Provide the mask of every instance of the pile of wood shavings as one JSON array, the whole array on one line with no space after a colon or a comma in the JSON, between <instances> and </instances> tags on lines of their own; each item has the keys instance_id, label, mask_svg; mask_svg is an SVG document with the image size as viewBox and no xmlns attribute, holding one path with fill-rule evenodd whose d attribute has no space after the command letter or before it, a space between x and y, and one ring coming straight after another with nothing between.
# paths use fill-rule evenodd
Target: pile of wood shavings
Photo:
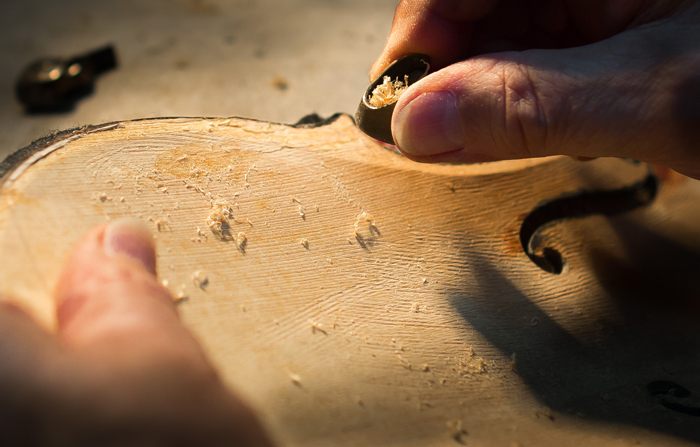
<instances>
[{"instance_id":1,"label":"pile of wood shavings","mask_svg":"<svg viewBox=\"0 0 700 447\"><path fill-rule=\"evenodd\" d=\"M404 75L404 82L399 81L398 77L394 82L389 76L383 76L383 83L377 86L373 91L368 101L370 105L376 108L384 107L392 104L398 101L399 98L408 87L408 75Z\"/></svg>"},{"instance_id":2,"label":"pile of wood shavings","mask_svg":"<svg viewBox=\"0 0 700 447\"><path fill-rule=\"evenodd\" d=\"M224 230L224 225L228 226L229 220L232 216L232 208L229 202L223 199L218 199L212 202L212 208L206 222L211 231L216 235L222 238L226 238L227 236Z\"/></svg>"}]
</instances>

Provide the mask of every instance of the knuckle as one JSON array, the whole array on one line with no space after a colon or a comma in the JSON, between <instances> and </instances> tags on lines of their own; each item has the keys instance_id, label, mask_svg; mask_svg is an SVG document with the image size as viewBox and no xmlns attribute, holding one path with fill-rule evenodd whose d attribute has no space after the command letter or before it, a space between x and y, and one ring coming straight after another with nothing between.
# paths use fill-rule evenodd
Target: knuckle
<instances>
[{"instance_id":1,"label":"knuckle","mask_svg":"<svg viewBox=\"0 0 700 447\"><path fill-rule=\"evenodd\" d=\"M510 61L500 66L500 73L503 90L503 122L507 139L514 158L521 158L545 155L548 137L551 124L551 116L557 114L551 109L557 101L553 101L552 91L544 80L538 77L537 73L528 66Z\"/></svg>"},{"instance_id":2,"label":"knuckle","mask_svg":"<svg viewBox=\"0 0 700 447\"><path fill-rule=\"evenodd\" d=\"M394 16L395 20L399 19L403 19L405 17L409 16L412 12L413 8L411 2L406 0L401 0L395 8Z\"/></svg>"}]
</instances>

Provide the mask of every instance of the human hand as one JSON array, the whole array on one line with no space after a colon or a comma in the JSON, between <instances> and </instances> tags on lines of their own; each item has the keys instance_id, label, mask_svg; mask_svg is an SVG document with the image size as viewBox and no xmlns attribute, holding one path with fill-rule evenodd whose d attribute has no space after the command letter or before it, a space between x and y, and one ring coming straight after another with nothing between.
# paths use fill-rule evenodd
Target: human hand
<instances>
[{"instance_id":1,"label":"human hand","mask_svg":"<svg viewBox=\"0 0 700 447\"><path fill-rule=\"evenodd\" d=\"M627 157L664 165L692 177L700 178L700 2L685 0L545 0L531 2L512 0L404 0L398 5L387 44L370 72L374 80L390 62L412 52L431 55L433 69L439 69L408 88L398 101L392 119L392 133L399 149L411 159L426 162L477 162L557 155L580 157Z\"/></svg>"},{"instance_id":2,"label":"human hand","mask_svg":"<svg viewBox=\"0 0 700 447\"><path fill-rule=\"evenodd\" d=\"M86 234L72 255L56 288L58 328L56 337L44 331L23 310L6 303L0 305L0 446L271 446L250 409L224 387L196 339L181 323L170 295L155 279L156 259L151 235L144 225L133 219L123 219L95 229Z\"/></svg>"}]
</instances>

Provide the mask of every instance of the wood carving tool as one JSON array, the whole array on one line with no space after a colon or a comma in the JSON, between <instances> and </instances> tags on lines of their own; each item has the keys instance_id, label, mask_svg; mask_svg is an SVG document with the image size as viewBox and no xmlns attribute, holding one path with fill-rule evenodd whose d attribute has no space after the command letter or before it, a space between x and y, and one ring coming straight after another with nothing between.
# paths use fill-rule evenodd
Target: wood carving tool
<instances>
[{"instance_id":1,"label":"wood carving tool","mask_svg":"<svg viewBox=\"0 0 700 447\"><path fill-rule=\"evenodd\" d=\"M16 94L18 99L30 112L39 111L61 111L73 107L76 101L91 92L97 76L116 67L118 63L113 45L108 45L86 54L67 58L46 58L35 61L25 68L19 77L16 84Z\"/></svg>"},{"instance_id":2,"label":"wood carving tool","mask_svg":"<svg viewBox=\"0 0 700 447\"><path fill-rule=\"evenodd\" d=\"M430 68L430 56L423 54L416 53L407 55L395 61L379 76L372 82L365 92L355 114L355 120L358 127L367 135L381 142L395 145L391 131L391 120L394 109L400 95L406 88L416 82L427 74Z\"/></svg>"}]
</instances>

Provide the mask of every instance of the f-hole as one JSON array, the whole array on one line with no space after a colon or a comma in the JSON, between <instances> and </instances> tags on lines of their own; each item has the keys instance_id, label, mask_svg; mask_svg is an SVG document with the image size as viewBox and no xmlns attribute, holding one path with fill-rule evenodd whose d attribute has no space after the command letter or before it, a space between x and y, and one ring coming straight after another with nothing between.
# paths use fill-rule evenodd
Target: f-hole
<instances>
[{"instance_id":1,"label":"f-hole","mask_svg":"<svg viewBox=\"0 0 700 447\"><path fill-rule=\"evenodd\" d=\"M650 172L645 178L635 184L615 190L595 191L586 191L552 200L537 207L524 219L520 231L520 239L523 249L529 258L544 271L555 274L561 274L567 264L560 252L553 247L542 247L537 238L537 234L540 229L547 225L560 220L580 218L598 214L611 216L627 212L650 204L656 196L658 191L658 179Z\"/></svg>"},{"instance_id":2,"label":"f-hole","mask_svg":"<svg viewBox=\"0 0 700 447\"><path fill-rule=\"evenodd\" d=\"M660 404L669 409L690 416L700 417L700 407L697 399L693 399L692 393L687 389L676 383L664 380L652 381L647 385L647 389L650 395L656 399Z\"/></svg>"}]
</instances>

